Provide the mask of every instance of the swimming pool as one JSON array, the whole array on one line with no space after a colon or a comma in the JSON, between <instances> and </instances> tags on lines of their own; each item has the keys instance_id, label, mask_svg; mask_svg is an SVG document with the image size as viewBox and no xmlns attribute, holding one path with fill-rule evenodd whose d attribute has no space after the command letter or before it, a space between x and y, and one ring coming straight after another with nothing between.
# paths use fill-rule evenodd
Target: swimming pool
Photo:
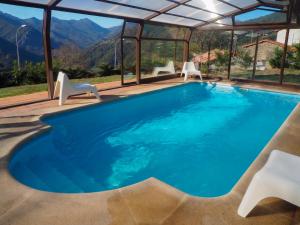
<instances>
[{"instance_id":1,"label":"swimming pool","mask_svg":"<svg viewBox=\"0 0 300 225\"><path fill-rule=\"evenodd\" d=\"M110 102L46 117L42 120L53 127L48 132L41 134L20 146L12 156L9 165L9 170L14 177L24 184L36 189L53 192L72 193L92 192L115 189L139 182L150 177L154 177L192 195L207 197L215 197L228 193L274 134L300 100L299 95L293 95L254 90L245 90L241 88L203 83L191 83Z\"/></svg>"}]
</instances>

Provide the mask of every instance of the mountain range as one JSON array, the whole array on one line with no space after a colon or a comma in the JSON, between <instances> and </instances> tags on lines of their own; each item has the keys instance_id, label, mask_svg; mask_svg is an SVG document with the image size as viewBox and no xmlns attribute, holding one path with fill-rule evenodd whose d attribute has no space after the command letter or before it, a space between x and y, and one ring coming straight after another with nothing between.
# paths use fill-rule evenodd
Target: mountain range
<instances>
[{"instance_id":1,"label":"mountain range","mask_svg":"<svg viewBox=\"0 0 300 225\"><path fill-rule=\"evenodd\" d=\"M33 61L39 61L43 59L43 52L42 31L43 21L36 18L22 19L0 11L0 58L1 64L8 65L16 58L16 30L23 24L28 26L19 31L20 49L20 53L22 61L28 60ZM115 36L119 34L121 27L104 28L88 19L72 20L64 20L53 17L51 27L51 43L53 49L58 49L62 46L67 45L75 46L80 49L86 49L102 41Z\"/></svg>"},{"instance_id":2,"label":"mountain range","mask_svg":"<svg viewBox=\"0 0 300 225\"><path fill-rule=\"evenodd\" d=\"M120 46L117 40L120 34L121 26L105 28L88 19L72 20L64 20L53 17L51 27L51 41L54 57L57 57L64 62L64 66L77 65L82 65L87 68L97 67L103 63L108 63L113 64L114 60L114 49L116 45L119 50ZM42 32L42 21L36 18L22 19L0 11L0 67L9 68L16 57L16 44L15 46L16 31L23 23L28 26L19 32L20 46L21 61L31 61L35 62L42 61L44 57L43 51ZM171 37L175 35L172 29L163 28L163 30L159 27L148 25L144 30L145 33L153 37L157 37L164 33L164 37ZM266 22L271 21L275 23L284 20L283 15L279 15L274 13L269 15L257 18L250 22ZM134 57L133 45L129 44L125 44L126 56L124 60L131 61ZM154 48L153 42L144 42L142 51L147 54ZM117 57L120 58L120 53L118 50ZM167 48L164 52L168 52Z\"/></svg>"}]
</instances>

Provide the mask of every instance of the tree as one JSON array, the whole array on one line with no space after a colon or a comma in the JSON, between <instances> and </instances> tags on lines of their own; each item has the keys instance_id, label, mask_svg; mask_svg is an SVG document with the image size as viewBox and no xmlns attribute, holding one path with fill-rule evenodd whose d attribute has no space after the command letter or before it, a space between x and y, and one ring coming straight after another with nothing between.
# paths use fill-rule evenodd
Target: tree
<instances>
[{"instance_id":1,"label":"tree","mask_svg":"<svg viewBox=\"0 0 300 225\"><path fill-rule=\"evenodd\" d=\"M228 64L229 60L229 51L225 51L227 50L223 51L217 51L215 52L216 56L215 64L217 68L221 71L223 71Z\"/></svg>"},{"instance_id":2,"label":"tree","mask_svg":"<svg viewBox=\"0 0 300 225\"><path fill-rule=\"evenodd\" d=\"M101 64L99 68L100 68L100 75L103 76L108 76L112 75L113 71L113 67L111 65L107 64Z\"/></svg>"},{"instance_id":3,"label":"tree","mask_svg":"<svg viewBox=\"0 0 300 225\"><path fill-rule=\"evenodd\" d=\"M270 64L272 68L281 68L281 63L283 55L283 50L280 48L276 47L274 51L274 55L273 56L269 61Z\"/></svg>"},{"instance_id":4,"label":"tree","mask_svg":"<svg viewBox=\"0 0 300 225\"><path fill-rule=\"evenodd\" d=\"M290 63L292 66L293 67L296 69L300 69L300 43L298 44L296 44L293 46L295 50L292 55L293 56L289 58L292 58L290 59Z\"/></svg>"},{"instance_id":5,"label":"tree","mask_svg":"<svg viewBox=\"0 0 300 225\"><path fill-rule=\"evenodd\" d=\"M59 61L61 68L62 69L76 68L80 68L82 69L86 68L85 63L85 59L82 54L82 49L73 44L68 43L63 45L58 49L55 49L53 52L53 58L58 61Z\"/></svg>"},{"instance_id":6,"label":"tree","mask_svg":"<svg viewBox=\"0 0 300 225\"><path fill-rule=\"evenodd\" d=\"M251 57L249 52L241 48L240 50L239 48L237 55L238 53L238 62L240 65L241 66L245 69L249 68L251 65L252 61L252 57Z\"/></svg>"},{"instance_id":7,"label":"tree","mask_svg":"<svg viewBox=\"0 0 300 225\"><path fill-rule=\"evenodd\" d=\"M282 59L284 52L282 48L276 47L274 51L273 57L269 60L269 62L272 68L281 68ZM285 63L284 67L287 68L288 68L293 64L294 60L293 54L290 49L288 49Z\"/></svg>"}]
</instances>

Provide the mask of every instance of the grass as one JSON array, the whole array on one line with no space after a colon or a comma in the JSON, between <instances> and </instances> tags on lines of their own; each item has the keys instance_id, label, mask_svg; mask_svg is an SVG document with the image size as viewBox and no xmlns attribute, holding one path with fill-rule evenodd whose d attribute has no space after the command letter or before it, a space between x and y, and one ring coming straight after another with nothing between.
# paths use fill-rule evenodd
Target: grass
<instances>
[{"instance_id":1,"label":"grass","mask_svg":"<svg viewBox=\"0 0 300 225\"><path fill-rule=\"evenodd\" d=\"M44 83L42 84L26 85L10 87L2 88L0 88L0 98L8 97L12 96L16 96L25 94L29 94L38 92L47 91L47 84ZM70 80L74 83L87 82L92 84L101 83L111 82L116 81L120 81L120 75L114 75L110 76L102 77L88 78L80 79L76 79Z\"/></svg>"},{"instance_id":2,"label":"grass","mask_svg":"<svg viewBox=\"0 0 300 225\"><path fill-rule=\"evenodd\" d=\"M270 81L279 82L280 76L280 70L278 69L272 69L274 70L256 71L255 78L255 80ZM284 77L283 82L288 83L300 84L300 70L286 69L284 71ZM231 77L234 78L244 78L251 79L252 75L252 72L246 71L234 71L231 73Z\"/></svg>"}]
</instances>

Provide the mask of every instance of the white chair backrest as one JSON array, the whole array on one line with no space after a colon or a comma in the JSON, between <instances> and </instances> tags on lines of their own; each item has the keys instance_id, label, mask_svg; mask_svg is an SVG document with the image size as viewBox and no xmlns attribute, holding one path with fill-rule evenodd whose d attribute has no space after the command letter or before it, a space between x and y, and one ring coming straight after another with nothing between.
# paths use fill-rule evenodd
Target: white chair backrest
<instances>
[{"instance_id":1,"label":"white chair backrest","mask_svg":"<svg viewBox=\"0 0 300 225\"><path fill-rule=\"evenodd\" d=\"M71 90L72 88L71 82L70 81L67 75L63 72L59 72L57 79L57 82L60 82L60 87L63 87Z\"/></svg>"},{"instance_id":2,"label":"white chair backrest","mask_svg":"<svg viewBox=\"0 0 300 225\"><path fill-rule=\"evenodd\" d=\"M189 71L196 71L195 64L192 62L186 62L185 67L186 70Z\"/></svg>"},{"instance_id":3,"label":"white chair backrest","mask_svg":"<svg viewBox=\"0 0 300 225\"><path fill-rule=\"evenodd\" d=\"M167 67L172 68L174 67L174 65L173 61L169 61L167 65Z\"/></svg>"}]
</instances>

